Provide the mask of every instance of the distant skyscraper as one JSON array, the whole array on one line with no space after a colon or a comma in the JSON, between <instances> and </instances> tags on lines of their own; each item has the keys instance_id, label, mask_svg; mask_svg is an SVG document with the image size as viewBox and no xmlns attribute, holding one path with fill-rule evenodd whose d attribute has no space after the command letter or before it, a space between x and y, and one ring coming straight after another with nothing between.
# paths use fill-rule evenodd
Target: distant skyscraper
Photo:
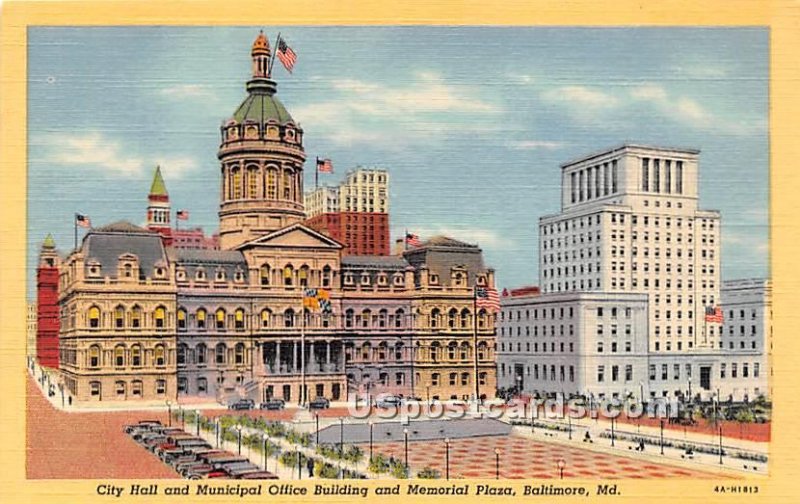
<instances>
[{"instance_id":1,"label":"distant skyscraper","mask_svg":"<svg viewBox=\"0 0 800 504\"><path fill-rule=\"evenodd\" d=\"M41 247L39 257L39 263L37 269L37 317L36 356L40 365L46 367L59 368L59 267L61 260L56 250L55 243L52 236L48 234Z\"/></svg>"},{"instance_id":2,"label":"distant skyscraper","mask_svg":"<svg viewBox=\"0 0 800 504\"><path fill-rule=\"evenodd\" d=\"M337 187L322 186L305 194L306 211L308 216L307 225L335 239L345 245L345 253L352 255L390 255L389 205L388 190L389 176L387 170L377 169L357 168L348 172L344 181Z\"/></svg>"}]
</instances>

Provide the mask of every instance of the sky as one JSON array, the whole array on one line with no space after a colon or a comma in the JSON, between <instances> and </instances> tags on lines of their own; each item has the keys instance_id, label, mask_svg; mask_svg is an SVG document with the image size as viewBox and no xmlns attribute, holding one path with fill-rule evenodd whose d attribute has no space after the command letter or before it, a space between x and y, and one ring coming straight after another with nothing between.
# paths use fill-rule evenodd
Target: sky
<instances>
[{"instance_id":1,"label":"sky","mask_svg":"<svg viewBox=\"0 0 800 504\"><path fill-rule=\"evenodd\" d=\"M425 238L440 233L480 245L502 288L538 283L538 217L560 211L560 163L627 142L700 149L700 207L722 213L722 279L768 276L769 145L768 140L769 31L762 28L401 27L29 27L28 38L28 242L29 296L35 291L35 270L39 246L49 232L64 253L73 247L73 214L87 213L95 226L123 219L142 225L154 166L161 165L173 208L190 210L189 226L201 226L209 233L217 229L220 170L216 154L220 142L219 128L246 96L244 87L251 74L250 46L261 28L273 46L278 31L299 56L291 75L275 63L278 97L305 131L306 189L314 187L313 158L331 157L336 173L320 176L321 183L338 184L347 170L359 166L386 168L390 173L390 222L394 239L406 229Z\"/></svg>"}]
</instances>

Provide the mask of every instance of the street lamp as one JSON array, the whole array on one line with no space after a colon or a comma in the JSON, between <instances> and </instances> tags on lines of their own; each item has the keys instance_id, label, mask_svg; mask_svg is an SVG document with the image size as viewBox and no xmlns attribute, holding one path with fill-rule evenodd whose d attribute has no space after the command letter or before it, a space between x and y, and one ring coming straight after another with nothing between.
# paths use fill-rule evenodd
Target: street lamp
<instances>
[{"instance_id":1,"label":"street lamp","mask_svg":"<svg viewBox=\"0 0 800 504\"><path fill-rule=\"evenodd\" d=\"M615 438L614 423L615 419L612 415L611 420L611 446L614 447L615 445Z\"/></svg>"},{"instance_id":2,"label":"street lamp","mask_svg":"<svg viewBox=\"0 0 800 504\"><path fill-rule=\"evenodd\" d=\"M663 417L660 421L660 454L663 455L664 453L664 422Z\"/></svg>"},{"instance_id":3,"label":"street lamp","mask_svg":"<svg viewBox=\"0 0 800 504\"><path fill-rule=\"evenodd\" d=\"M171 427L171 408L172 402L169 400L167 400L165 401L168 408L168 426Z\"/></svg>"},{"instance_id":4,"label":"street lamp","mask_svg":"<svg viewBox=\"0 0 800 504\"><path fill-rule=\"evenodd\" d=\"M368 421L369 429L369 460L371 461L373 457L373 436L374 424L372 420Z\"/></svg>"},{"instance_id":5,"label":"street lamp","mask_svg":"<svg viewBox=\"0 0 800 504\"><path fill-rule=\"evenodd\" d=\"M344 421L344 417L339 417L340 425L340 444L339 448L340 454L343 454L344 450L344 427L343 429Z\"/></svg>"},{"instance_id":6,"label":"street lamp","mask_svg":"<svg viewBox=\"0 0 800 504\"><path fill-rule=\"evenodd\" d=\"M499 448L495 448L494 453L495 451L496 465L496 479L498 479L499 481L500 471L500 455L501 451Z\"/></svg>"},{"instance_id":7,"label":"street lamp","mask_svg":"<svg viewBox=\"0 0 800 504\"><path fill-rule=\"evenodd\" d=\"M450 472L449 458L450 450L450 441L449 437L444 439L446 450L446 480L450 481L449 480Z\"/></svg>"},{"instance_id":8,"label":"street lamp","mask_svg":"<svg viewBox=\"0 0 800 504\"><path fill-rule=\"evenodd\" d=\"M264 471L267 471L267 453L268 435L265 433L262 434L263 450L263 456L264 460L263 464L264 468Z\"/></svg>"},{"instance_id":9,"label":"street lamp","mask_svg":"<svg viewBox=\"0 0 800 504\"><path fill-rule=\"evenodd\" d=\"M563 479L564 475L564 469L566 465L566 461L562 458L558 460L557 464L559 471L560 475L560 479Z\"/></svg>"},{"instance_id":10,"label":"street lamp","mask_svg":"<svg viewBox=\"0 0 800 504\"><path fill-rule=\"evenodd\" d=\"M315 438L315 443L318 447L319 443L319 413L315 413L315 421L316 425Z\"/></svg>"},{"instance_id":11,"label":"street lamp","mask_svg":"<svg viewBox=\"0 0 800 504\"><path fill-rule=\"evenodd\" d=\"M201 412L198 408L195 412L196 430L196 434L199 438L200 432Z\"/></svg>"},{"instance_id":12,"label":"street lamp","mask_svg":"<svg viewBox=\"0 0 800 504\"><path fill-rule=\"evenodd\" d=\"M181 420L181 428L184 429L185 427L185 413L183 408L182 405L178 404Z\"/></svg>"},{"instance_id":13,"label":"street lamp","mask_svg":"<svg viewBox=\"0 0 800 504\"><path fill-rule=\"evenodd\" d=\"M218 416L214 421L215 427L216 448L220 448L220 420Z\"/></svg>"},{"instance_id":14,"label":"street lamp","mask_svg":"<svg viewBox=\"0 0 800 504\"><path fill-rule=\"evenodd\" d=\"M242 429L243 427L241 423L237 423L235 427L238 433L238 454L241 455L241 449Z\"/></svg>"},{"instance_id":15,"label":"street lamp","mask_svg":"<svg viewBox=\"0 0 800 504\"><path fill-rule=\"evenodd\" d=\"M722 426L720 423L719 430L719 464L722 465L723 463L723 459L722 438Z\"/></svg>"},{"instance_id":16,"label":"street lamp","mask_svg":"<svg viewBox=\"0 0 800 504\"><path fill-rule=\"evenodd\" d=\"M569 411L567 412L568 422L568 436L569 440L572 440L572 432L571 415Z\"/></svg>"},{"instance_id":17,"label":"street lamp","mask_svg":"<svg viewBox=\"0 0 800 504\"><path fill-rule=\"evenodd\" d=\"M404 435L404 441L405 463L405 468L407 475L409 471L408 456L408 429L404 427L403 431Z\"/></svg>"}]
</instances>

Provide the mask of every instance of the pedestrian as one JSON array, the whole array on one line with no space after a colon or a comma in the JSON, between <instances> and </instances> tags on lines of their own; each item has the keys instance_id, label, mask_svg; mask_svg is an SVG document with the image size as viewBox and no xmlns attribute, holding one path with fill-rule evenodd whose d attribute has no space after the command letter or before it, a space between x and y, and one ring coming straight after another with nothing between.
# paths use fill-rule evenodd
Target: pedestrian
<instances>
[{"instance_id":1,"label":"pedestrian","mask_svg":"<svg viewBox=\"0 0 800 504\"><path fill-rule=\"evenodd\" d=\"M72 397L70 394L68 397L68 403L70 407L72 404Z\"/></svg>"},{"instance_id":2,"label":"pedestrian","mask_svg":"<svg viewBox=\"0 0 800 504\"><path fill-rule=\"evenodd\" d=\"M309 478L313 477L315 461L313 458L308 458L306 464Z\"/></svg>"}]
</instances>

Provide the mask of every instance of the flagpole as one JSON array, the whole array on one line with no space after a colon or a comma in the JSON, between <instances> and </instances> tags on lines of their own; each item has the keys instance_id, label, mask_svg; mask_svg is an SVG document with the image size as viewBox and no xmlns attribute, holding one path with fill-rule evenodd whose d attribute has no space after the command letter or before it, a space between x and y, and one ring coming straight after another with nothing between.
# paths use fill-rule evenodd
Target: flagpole
<instances>
[{"instance_id":1,"label":"flagpole","mask_svg":"<svg viewBox=\"0 0 800 504\"><path fill-rule=\"evenodd\" d=\"M271 78L272 69L274 64L275 57L277 53L279 47L280 37L280 32L278 32L276 39L274 50L270 61L267 78Z\"/></svg>"},{"instance_id":2,"label":"flagpole","mask_svg":"<svg viewBox=\"0 0 800 504\"><path fill-rule=\"evenodd\" d=\"M473 286L473 357L474 379L474 389L476 404L477 402L479 405L480 397L478 375L478 332L477 315L478 317L477 308L477 286Z\"/></svg>"},{"instance_id":3,"label":"flagpole","mask_svg":"<svg viewBox=\"0 0 800 504\"><path fill-rule=\"evenodd\" d=\"M408 249L408 231L405 227L403 239L404 245L404 251L407 251Z\"/></svg>"},{"instance_id":4,"label":"flagpole","mask_svg":"<svg viewBox=\"0 0 800 504\"><path fill-rule=\"evenodd\" d=\"M179 229L179 224L178 211L176 211L175 223L176 225L176 231L180 230Z\"/></svg>"},{"instance_id":5,"label":"flagpole","mask_svg":"<svg viewBox=\"0 0 800 504\"><path fill-rule=\"evenodd\" d=\"M77 221L78 215L79 214L75 213L73 221L74 227L74 250L78 251L77 250L77 243L78 229Z\"/></svg>"},{"instance_id":6,"label":"flagpole","mask_svg":"<svg viewBox=\"0 0 800 504\"><path fill-rule=\"evenodd\" d=\"M318 189L319 161L318 155L316 158L315 173L315 190Z\"/></svg>"},{"instance_id":7,"label":"flagpole","mask_svg":"<svg viewBox=\"0 0 800 504\"><path fill-rule=\"evenodd\" d=\"M305 295L305 289L302 290L301 297L301 373L301 388L300 392L301 406L305 406L306 402L306 397L305 354L305 301L304 303Z\"/></svg>"}]
</instances>

